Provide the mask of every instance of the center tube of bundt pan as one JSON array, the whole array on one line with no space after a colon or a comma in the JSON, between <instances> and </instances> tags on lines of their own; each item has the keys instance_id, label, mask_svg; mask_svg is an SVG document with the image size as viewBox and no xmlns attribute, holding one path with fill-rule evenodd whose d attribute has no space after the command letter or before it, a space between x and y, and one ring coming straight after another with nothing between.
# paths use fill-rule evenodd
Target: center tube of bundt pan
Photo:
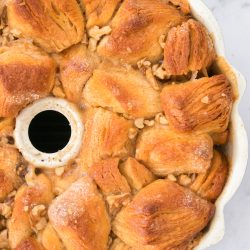
<instances>
[{"instance_id":1,"label":"center tube of bundt pan","mask_svg":"<svg viewBox=\"0 0 250 250\"><path fill-rule=\"evenodd\" d=\"M63 99L52 97L46 97L48 98L41 99L31 104L21 111L16 120L16 126L14 132L15 143L25 159L36 167L53 168L63 166L77 155L81 147L84 128L82 121L80 112L75 105Z\"/></svg>"}]
</instances>

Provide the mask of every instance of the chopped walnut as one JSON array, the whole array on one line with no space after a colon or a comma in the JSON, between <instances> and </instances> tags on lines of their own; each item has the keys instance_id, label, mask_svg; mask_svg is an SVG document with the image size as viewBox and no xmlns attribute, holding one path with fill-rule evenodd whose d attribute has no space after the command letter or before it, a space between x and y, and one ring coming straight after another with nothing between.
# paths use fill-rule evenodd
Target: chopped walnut
<instances>
[{"instance_id":1,"label":"chopped walnut","mask_svg":"<svg viewBox=\"0 0 250 250\"><path fill-rule=\"evenodd\" d=\"M24 179L26 174L27 174L27 166L24 161L21 161L16 167L16 171L17 175L23 179Z\"/></svg>"},{"instance_id":2,"label":"chopped walnut","mask_svg":"<svg viewBox=\"0 0 250 250\"><path fill-rule=\"evenodd\" d=\"M159 38L159 43L162 49L163 48L164 50L165 44L165 40L166 36L165 35L161 35Z\"/></svg>"},{"instance_id":3,"label":"chopped walnut","mask_svg":"<svg viewBox=\"0 0 250 250\"><path fill-rule=\"evenodd\" d=\"M60 98L64 98L65 96L65 94L61 87L57 86L55 86L52 91L53 95Z\"/></svg>"},{"instance_id":4,"label":"chopped walnut","mask_svg":"<svg viewBox=\"0 0 250 250\"><path fill-rule=\"evenodd\" d=\"M167 125L168 123L168 121L165 116L161 116L159 119L159 123L163 125Z\"/></svg>"},{"instance_id":5,"label":"chopped walnut","mask_svg":"<svg viewBox=\"0 0 250 250\"><path fill-rule=\"evenodd\" d=\"M155 120L158 124L159 122L160 116L164 116L163 115L162 113L158 113L157 115L156 113Z\"/></svg>"},{"instance_id":6,"label":"chopped walnut","mask_svg":"<svg viewBox=\"0 0 250 250\"><path fill-rule=\"evenodd\" d=\"M68 214L71 215L73 214L73 211L69 208L67 211Z\"/></svg>"},{"instance_id":7,"label":"chopped walnut","mask_svg":"<svg viewBox=\"0 0 250 250\"><path fill-rule=\"evenodd\" d=\"M85 33L81 42L83 44L87 45L88 43L88 41L87 34Z\"/></svg>"},{"instance_id":8,"label":"chopped walnut","mask_svg":"<svg viewBox=\"0 0 250 250\"><path fill-rule=\"evenodd\" d=\"M146 70L146 77L149 81L151 85L154 90L160 90L160 87L152 72L152 70L153 69L149 68Z\"/></svg>"},{"instance_id":9,"label":"chopped walnut","mask_svg":"<svg viewBox=\"0 0 250 250\"><path fill-rule=\"evenodd\" d=\"M168 174L167 177L167 179L175 182L177 181L177 178L172 174Z\"/></svg>"},{"instance_id":10,"label":"chopped walnut","mask_svg":"<svg viewBox=\"0 0 250 250\"><path fill-rule=\"evenodd\" d=\"M96 39L92 38L89 39L88 49L92 52L96 51L97 43L98 41Z\"/></svg>"},{"instance_id":11,"label":"chopped walnut","mask_svg":"<svg viewBox=\"0 0 250 250\"><path fill-rule=\"evenodd\" d=\"M146 60L146 58L145 58L141 59L141 60L137 62L137 65L139 69L142 68L149 68L151 66L151 62Z\"/></svg>"},{"instance_id":12,"label":"chopped walnut","mask_svg":"<svg viewBox=\"0 0 250 250\"><path fill-rule=\"evenodd\" d=\"M0 214L6 218L10 218L11 214L12 213L11 208L8 204L4 203L0 203Z\"/></svg>"},{"instance_id":13,"label":"chopped walnut","mask_svg":"<svg viewBox=\"0 0 250 250\"><path fill-rule=\"evenodd\" d=\"M210 97L206 96L202 98L201 101L202 103L207 104L209 103L209 98Z\"/></svg>"},{"instance_id":14,"label":"chopped walnut","mask_svg":"<svg viewBox=\"0 0 250 250\"><path fill-rule=\"evenodd\" d=\"M59 167L55 169L55 174L58 176L62 176L65 170L64 167Z\"/></svg>"},{"instance_id":15,"label":"chopped walnut","mask_svg":"<svg viewBox=\"0 0 250 250\"><path fill-rule=\"evenodd\" d=\"M154 126L155 122L154 120L144 120L144 124L147 126L152 127L150 126Z\"/></svg>"},{"instance_id":16,"label":"chopped walnut","mask_svg":"<svg viewBox=\"0 0 250 250\"><path fill-rule=\"evenodd\" d=\"M20 36L20 31L19 31L15 29L10 30L8 26L6 26L6 22L5 24L1 19L0 30L2 29L2 33L0 37L0 44L5 45L9 42L15 40L15 36L16 38L19 34Z\"/></svg>"},{"instance_id":17,"label":"chopped walnut","mask_svg":"<svg viewBox=\"0 0 250 250\"><path fill-rule=\"evenodd\" d=\"M138 132L139 131L135 128L130 128L129 131L128 136L130 140L131 138L131 140L135 138L137 136Z\"/></svg>"},{"instance_id":18,"label":"chopped walnut","mask_svg":"<svg viewBox=\"0 0 250 250\"><path fill-rule=\"evenodd\" d=\"M57 73L56 76L55 82L55 86L61 86L62 84L60 78L60 74Z\"/></svg>"},{"instance_id":19,"label":"chopped walnut","mask_svg":"<svg viewBox=\"0 0 250 250\"><path fill-rule=\"evenodd\" d=\"M128 102L127 104L127 108L130 112L133 108L133 104L130 102Z\"/></svg>"},{"instance_id":20,"label":"chopped walnut","mask_svg":"<svg viewBox=\"0 0 250 250\"><path fill-rule=\"evenodd\" d=\"M47 223L47 221L45 217L42 217L35 226L35 229L39 231L40 231L46 227Z\"/></svg>"},{"instance_id":21,"label":"chopped walnut","mask_svg":"<svg viewBox=\"0 0 250 250\"><path fill-rule=\"evenodd\" d=\"M30 211L29 210L29 206L25 205L27 206L24 206L23 210L26 212Z\"/></svg>"},{"instance_id":22,"label":"chopped walnut","mask_svg":"<svg viewBox=\"0 0 250 250\"><path fill-rule=\"evenodd\" d=\"M191 176L192 183L195 179L196 179L197 175L198 174L193 173Z\"/></svg>"},{"instance_id":23,"label":"chopped walnut","mask_svg":"<svg viewBox=\"0 0 250 250\"><path fill-rule=\"evenodd\" d=\"M88 31L89 36L93 38L97 41L99 41L100 40L102 36L110 34L111 30L111 27L109 26L105 26L101 28L99 26L95 26L91 28Z\"/></svg>"},{"instance_id":24,"label":"chopped walnut","mask_svg":"<svg viewBox=\"0 0 250 250\"><path fill-rule=\"evenodd\" d=\"M11 33L15 36L19 36L21 33L22 32L16 29L11 29L10 32Z\"/></svg>"},{"instance_id":25,"label":"chopped walnut","mask_svg":"<svg viewBox=\"0 0 250 250\"><path fill-rule=\"evenodd\" d=\"M5 202L9 204L9 200L11 204L12 202L12 201L14 198L17 192L18 191L14 190L10 193L9 193L6 200L8 200Z\"/></svg>"},{"instance_id":26,"label":"chopped walnut","mask_svg":"<svg viewBox=\"0 0 250 250\"><path fill-rule=\"evenodd\" d=\"M191 75L190 81L195 80L197 78L198 72L199 71L195 71L193 72L192 73L192 77Z\"/></svg>"},{"instance_id":27,"label":"chopped walnut","mask_svg":"<svg viewBox=\"0 0 250 250\"><path fill-rule=\"evenodd\" d=\"M115 195L111 195L106 197L107 201L107 202L109 205L109 209L111 214L114 215L120 210L122 206L126 206L130 201L130 194L128 193L123 193L125 194Z\"/></svg>"},{"instance_id":28,"label":"chopped walnut","mask_svg":"<svg viewBox=\"0 0 250 250\"><path fill-rule=\"evenodd\" d=\"M10 32L10 30L8 26L4 28L2 32L2 36L8 36Z\"/></svg>"},{"instance_id":29,"label":"chopped walnut","mask_svg":"<svg viewBox=\"0 0 250 250\"><path fill-rule=\"evenodd\" d=\"M28 172L25 176L25 180L26 182L29 186L33 186L34 184L34 179L36 175L35 174L35 170L32 166L31 168L29 168Z\"/></svg>"},{"instance_id":30,"label":"chopped walnut","mask_svg":"<svg viewBox=\"0 0 250 250\"><path fill-rule=\"evenodd\" d=\"M208 77L208 73L206 68L204 68L203 67L202 72L205 77Z\"/></svg>"},{"instance_id":31,"label":"chopped walnut","mask_svg":"<svg viewBox=\"0 0 250 250\"><path fill-rule=\"evenodd\" d=\"M155 116L155 120L156 122L161 124L162 125L168 125L168 121L166 117L161 113L159 113Z\"/></svg>"},{"instance_id":32,"label":"chopped walnut","mask_svg":"<svg viewBox=\"0 0 250 250\"><path fill-rule=\"evenodd\" d=\"M1 218L0 221L0 231L2 228L6 228L6 223L7 225L6 221L7 223L7 219L5 218Z\"/></svg>"},{"instance_id":33,"label":"chopped walnut","mask_svg":"<svg viewBox=\"0 0 250 250\"><path fill-rule=\"evenodd\" d=\"M128 53L131 53L132 51L133 50L129 47L126 48Z\"/></svg>"},{"instance_id":34,"label":"chopped walnut","mask_svg":"<svg viewBox=\"0 0 250 250\"><path fill-rule=\"evenodd\" d=\"M163 64L159 65L160 64L155 64L154 66L153 64L152 71L153 69L153 74L160 79L169 79L169 77L166 72L164 68L163 69Z\"/></svg>"},{"instance_id":35,"label":"chopped walnut","mask_svg":"<svg viewBox=\"0 0 250 250\"><path fill-rule=\"evenodd\" d=\"M134 123L137 128L142 129L144 128L144 118L138 118L136 119L135 119Z\"/></svg>"},{"instance_id":36,"label":"chopped walnut","mask_svg":"<svg viewBox=\"0 0 250 250\"><path fill-rule=\"evenodd\" d=\"M110 245L111 246L113 241L112 237L109 236L108 242L108 246L109 248L107 249L110 249Z\"/></svg>"},{"instance_id":37,"label":"chopped walnut","mask_svg":"<svg viewBox=\"0 0 250 250\"><path fill-rule=\"evenodd\" d=\"M183 174L178 177L178 181L181 185L185 186L189 186L187 185L191 184L192 180L190 177L184 174Z\"/></svg>"},{"instance_id":38,"label":"chopped walnut","mask_svg":"<svg viewBox=\"0 0 250 250\"><path fill-rule=\"evenodd\" d=\"M123 114L124 118L125 118L129 120L133 119L134 118L130 115L125 113Z\"/></svg>"},{"instance_id":39,"label":"chopped walnut","mask_svg":"<svg viewBox=\"0 0 250 250\"><path fill-rule=\"evenodd\" d=\"M33 216L38 217L39 217L43 216L46 210L46 209L45 205L41 204L39 205L37 205L32 208L31 212Z\"/></svg>"},{"instance_id":40,"label":"chopped walnut","mask_svg":"<svg viewBox=\"0 0 250 250\"><path fill-rule=\"evenodd\" d=\"M0 249L11 249L9 248L8 233L8 232L6 228L5 230L1 231L0 234Z\"/></svg>"}]
</instances>

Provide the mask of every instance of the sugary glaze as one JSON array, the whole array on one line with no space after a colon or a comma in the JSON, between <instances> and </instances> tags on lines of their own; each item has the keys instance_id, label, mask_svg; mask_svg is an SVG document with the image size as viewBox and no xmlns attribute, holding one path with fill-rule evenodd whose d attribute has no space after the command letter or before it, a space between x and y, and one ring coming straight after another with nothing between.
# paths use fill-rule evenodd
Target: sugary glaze
<instances>
[{"instance_id":1,"label":"sugary glaze","mask_svg":"<svg viewBox=\"0 0 250 250\"><path fill-rule=\"evenodd\" d=\"M134 249L165 250L190 250L196 246L208 227L216 209L215 202L221 193L226 182L230 166L222 150L230 133L229 124L234 95L230 80L225 75L213 73L213 64L217 58L211 37L206 28L192 17L187 0L93 0L36 0L0 0L0 195L0 249L59 250L63 249L114 250ZM80 153L65 166L55 169L37 168L26 161L14 146L13 133L16 115L29 104L46 96L62 97L75 104L82 116L84 131Z\"/></svg>"}]
</instances>

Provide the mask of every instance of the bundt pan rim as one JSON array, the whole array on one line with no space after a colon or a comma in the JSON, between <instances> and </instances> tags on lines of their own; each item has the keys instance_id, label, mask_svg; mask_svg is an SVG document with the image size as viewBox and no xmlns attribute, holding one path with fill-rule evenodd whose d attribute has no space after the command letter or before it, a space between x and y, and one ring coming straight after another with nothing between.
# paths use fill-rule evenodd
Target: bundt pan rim
<instances>
[{"instance_id":1,"label":"bundt pan rim","mask_svg":"<svg viewBox=\"0 0 250 250\"><path fill-rule=\"evenodd\" d=\"M226 205L234 195L238 189L244 176L246 169L248 157L248 143L247 134L241 117L238 108L240 101L245 91L246 85L246 81L243 75L229 63L226 58L223 37L218 23L210 10L202 0L189 0L192 15L205 26L212 35L217 55L225 60L225 62L229 68L231 74L235 77L236 83L237 98L234 103L230 122L231 130L229 142L226 151L230 164L230 171L228 179L222 193L216 202L216 212L207 232L202 238L199 243L194 249L197 250L202 250L218 243L222 240L225 232L224 209Z\"/></svg>"},{"instance_id":2,"label":"bundt pan rim","mask_svg":"<svg viewBox=\"0 0 250 250\"><path fill-rule=\"evenodd\" d=\"M235 81L231 81L236 90L237 98L234 103L230 123L230 139L225 152L227 154L230 164L230 171L228 179L222 193L216 202L216 212L214 217L210 224L208 229L199 242L199 244L193 249L198 250L206 249L222 240L225 231L224 216L224 208L233 196L241 184L246 169L248 154L248 143L246 131L242 120L239 114L238 107L246 87L246 82L242 74L229 63L226 58L223 40L218 23L212 13L202 0L188 0L191 8L192 15L205 26L212 35L217 55L223 60L227 67L225 74L229 73Z\"/></svg>"}]
</instances>

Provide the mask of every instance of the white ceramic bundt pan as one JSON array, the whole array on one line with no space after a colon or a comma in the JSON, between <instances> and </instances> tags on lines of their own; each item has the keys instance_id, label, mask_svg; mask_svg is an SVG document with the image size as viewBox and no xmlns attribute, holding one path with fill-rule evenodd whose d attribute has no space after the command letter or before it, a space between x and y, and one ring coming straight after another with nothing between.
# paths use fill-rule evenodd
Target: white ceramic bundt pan
<instances>
[{"instance_id":1,"label":"white ceramic bundt pan","mask_svg":"<svg viewBox=\"0 0 250 250\"><path fill-rule=\"evenodd\" d=\"M236 78L238 90L238 97L234 104L231 119L231 136L227 150L231 168L228 180L222 194L216 202L216 212L211 224L208 232L204 235L199 244L194 250L200 250L205 249L219 242L223 238L225 230L224 217L224 208L226 204L232 197L240 185L246 169L248 154L248 146L247 135L241 118L238 112L238 105L246 87L246 82L241 73L228 63L231 71ZM189 0L189 2L193 16L202 23L204 24L211 34L213 38L216 51L218 56L225 58L225 52L223 40L219 26L213 15L206 5L200 0Z\"/></svg>"},{"instance_id":2,"label":"white ceramic bundt pan","mask_svg":"<svg viewBox=\"0 0 250 250\"><path fill-rule=\"evenodd\" d=\"M244 175L247 163L248 153L248 146L247 135L241 118L238 112L238 106L246 86L246 82L243 76L229 64L230 70L236 80L238 91L238 97L234 104L231 119L231 137L228 145L227 152L230 163L230 174L222 194L216 202L216 212L208 231L202 238L199 244L194 250L200 250L205 249L219 242L223 238L225 229L223 211L226 204L232 197L238 188ZM193 16L198 20L205 25L213 37L216 50L218 56L225 58L224 46L222 36L218 25L212 13L201 0L189 0L189 2Z\"/></svg>"}]
</instances>

